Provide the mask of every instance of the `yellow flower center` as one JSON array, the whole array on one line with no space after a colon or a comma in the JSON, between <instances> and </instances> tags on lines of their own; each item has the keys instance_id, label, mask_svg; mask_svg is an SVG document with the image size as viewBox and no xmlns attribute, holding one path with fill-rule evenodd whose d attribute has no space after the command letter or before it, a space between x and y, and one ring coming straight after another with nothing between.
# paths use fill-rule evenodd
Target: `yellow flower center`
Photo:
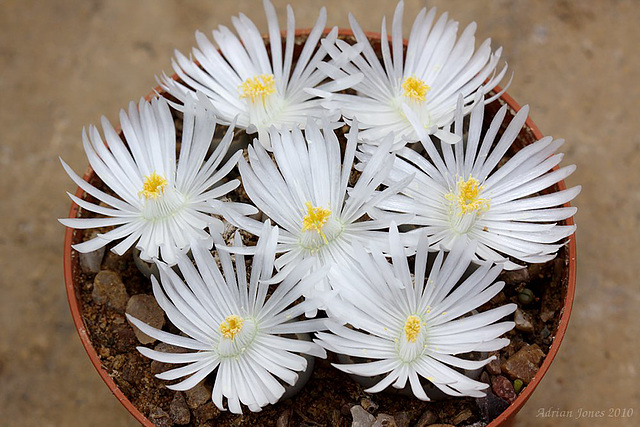
<instances>
[{"instance_id":1,"label":"yellow flower center","mask_svg":"<svg viewBox=\"0 0 640 427\"><path fill-rule=\"evenodd\" d=\"M407 97L415 101L422 102L426 99L427 92L431 89L425 82L420 79L416 77L412 76L405 79L401 86L404 91L403 96Z\"/></svg>"},{"instance_id":2,"label":"yellow flower center","mask_svg":"<svg viewBox=\"0 0 640 427\"><path fill-rule=\"evenodd\" d=\"M445 197L449 200L457 203L460 210L460 215L478 211L487 211L490 207L490 203L489 199L481 198L479 196L484 187L478 184L480 182L471 176L466 182L461 177L456 184L456 194L452 193L447 194Z\"/></svg>"},{"instance_id":3,"label":"yellow flower center","mask_svg":"<svg viewBox=\"0 0 640 427\"><path fill-rule=\"evenodd\" d=\"M225 339L226 338L232 339L243 329L244 319L237 315L231 315L226 317L224 321L220 324L219 329Z\"/></svg>"},{"instance_id":4,"label":"yellow flower center","mask_svg":"<svg viewBox=\"0 0 640 427\"><path fill-rule=\"evenodd\" d=\"M326 224L331 214L331 210L320 207L315 207L308 201L304 204L307 210L307 214L303 218L303 223L302 230L303 232L311 230L314 230L320 234L323 238L325 244L329 243L328 242L323 230L324 225Z\"/></svg>"},{"instance_id":5,"label":"yellow flower center","mask_svg":"<svg viewBox=\"0 0 640 427\"><path fill-rule=\"evenodd\" d=\"M245 80L238 88L240 93L240 98L249 98L253 103L260 98L263 102L267 96L276 92L274 76L273 74L263 74Z\"/></svg>"},{"instance_id":6,"label":"yellow flower center","mask_svg":"<svg viewBox=\"0 0 640 427\"><path fill-rule=\"evenodd\" d=\"M148 176L146 176L143 185L143 189L138 194L139 196L143 196L147 199L156 199L164 194L164 189L168 182L164 177L153 172Z\"/></svg>"},{"instance_id":7,"label":"yellow flower center","mask_svg":"<svg viewBox=\"0 0 640 427\"><path fill-rule=\"evenodd\" d=\"M420 318L414 315L410 315L407 319L404 326L405 335L408 342L415 342L420 332L422 325Z\"/></svg>"}]
</instances>

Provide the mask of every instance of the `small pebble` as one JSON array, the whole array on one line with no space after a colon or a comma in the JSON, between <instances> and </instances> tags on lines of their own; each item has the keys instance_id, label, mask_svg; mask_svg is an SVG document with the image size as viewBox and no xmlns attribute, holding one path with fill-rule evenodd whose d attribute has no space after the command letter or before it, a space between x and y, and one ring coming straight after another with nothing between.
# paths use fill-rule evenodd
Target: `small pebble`
<instances>
[{"instance_id":1,"label":"small pebble","mask_svg":"<svg viewBox=\"0 0 640 427\"><path fill-rule=\"evenodd\" d=\"M369 398L364 398L360 399L360 404L366 411L370 413L374 413L378 408L378 405L373 401Z\"/></svg>"},{"instance_id":2,"label":"small pebble","mask_svg":"<svg viewBox=\"0 0 640 427\"><path fill-rule=\"evenodd\" d=\"M110 270L118 272L122 272L126 270L127 266L126 258L127 254L126 252L123 256L120 256L111 251L107 251L102 261L102 269L106 270Z\"/></svg>"},{"instance_id":3,"label":"small pebble","mask_svg":"<svg viewBox=\"0 0 640 427\"><path fill-rule=\"evenodd\" d=\"M195 417L197 421L196 425L200 425L208 421L217 418L222 412L215 406L213 402L206 403L208 404L200 406L193 411Z\"/></svg>"},{"instance_id":4,"label":"small pebble","mask_svg":"<svg viewBox=\"0 0 640 427\"><path fill-rule=\"evenodd\" d=\"M501 375L492 378L492 389L495 394L499 397L508 402L511 403L516 399L517 395L511 382L505 377Z\"/></svg>"},{"instance_id":5,"label":"small pebble","mask_svg":"<svg viewBox=\"0 0 640 427\"><path fill-rule=\"evenodd\" d=\"M398 427L408 427L410 426L411 418L408 412L404 411L397 413L394 418L395 418L395 422L397 426Z\"/></svg>"},{"instance_id":6,"label":"small pebble","mask_svg":"<svg viewBox=\"0 0 640 427\"><path fill-rule=\"evenodd\" d=\"M172 419L174 423L180 425L184 425L189 423L191 417L190 412L185 400L184 395L180 392L176 392L172 401L170 405L170 414Z\"/></svg>"},{"instance_id":7,"label":"small pebble","mask_svg":"<svg viewBox=\"0 0 640 427\"><path fill-rule=\"evenodd\" d=\"M416 424L415 427L424 427L429 426L436 422L437 418L437 417L434 412L430 411L431 410L426 410L422 415Z\"/></svg>"},{"instance_id":8,"label":"small pebble","mask_svg":"<svg viewBox=\"0 0 640 427\"><path fill-rule=\"evenodd\" d=\"M181 347L174 346L166 343L158 343L153 349L160 352L171 353L181 353L188 352L188 350ZM170 369L175 368L175 365L161 362L153 360L150 365L150 372L154 375L165 371ZM131 334L135 336L131 328L127 327L127 330L131 331Z\"/></svg>"},{"instance_id":9,"label":"small pebble","mask_svg":"<svg viewBox=\"0 0 640 427\"><path fill-rule=\"evenodd\" d=\"M468 409L464 409L464 410L457 414L452 420L453 424L458 425L462 423L468 419L472 417L472 412Z\"/></svg>"},{"instance_id":10,"label":"small pebble","mask_svg":"<svg viewBox=\"0 0 640 427\"><path fill-rule=\"evenodd\" d=\"M372 427L375 421L375 417L369 413L363 408L359 405L353 405L350 410L353 420L351 427Z\"/></svg>"},{"instance_id":11,"label":"small pebble","mask_svg":"<svg viewBox=\"0 0 640 427\"><path fill-rule=\"evenodd\" d=\"M162 427L170 427L174 425L174 424L170 416L163 410L159 406L155 406L150 412L149 415L149 419L155 426Z\"/></svg>"},{"instance_id":12,"label":"small pebble","mask_svg":"<svg viewBox=\"0 0 640 427\"><path fill-rule=\"evenodd\" d=\"M529 384L537 372L541 361L545 355L536 343L532 345L526 345L508 359L503 363L502 370L508 374L513 379L521 379L525 384Z\"/></svg>"},{"instance_id":13,"label":"small pebble","mask_svg":"<svg viewBox=\"0 0 640 427\"><path fill-rule=\"evenodd\" d=\"M501 305L506 303L507 302L507 298L505 293L503 292L505 291L501 291L501 292L494 296L490 301L492 304L497 305Z\"/></svg>"},{"instance_id":14,"label":"small pebble","mask_svg":"<svg viewBox=\"0 0 640 427\"><path fill-rule=\"evenodd\" d=\"M509 406L509 402L502 399L494 394L491 389L487 389L485 397L476 399L476 403L482 415L483 420L488 423L494 419L499 415Z\"/></svg>"},{"instance_id":15,"label":"small pebble","mask_svg":"<svg viewBox=\"0 0 640 427\"><path fill-rule=\"evenodd\" d=\"M92 298L96 304L105 305L119 312L124 312L129 297L119 274L109 270L103 270L98 273L94 279L92 294Z\"/></svg>"},{"instance_id":16,"label":"small pebble","mask_svg":"<svg viewBox=\"0 0 640 427\"><path fill-rule=\"evenodd\" d=\"M530 315L519 308L515 312L514 316L515 328L518 330L525 332L530 333L534 331L534 326Z\"/></svg>"},{"instance_id":17,"label":"small pebble","mask_svg":"<svg viewBox=\"0 0 640 427\"><path fill-rule=\"evenodd\" d=\"M540 333L542 338L544 339L550 336L551 333L547 327L545 326Z\"/></svg>"},{"instance_id":18,"label":"small pebble","mask_svg":"<svg viewBox=\"0 0 640 427\"><path fill-rule=\"evenodd\" d=\"M382 413L377 416L375 421L373 425L373 427L397 427L397 424L393 416L386 414Z\"/></svg>"},{"instance_id":19,"label":"small pebble","mask_svg":"<svg viewBox=\"0 0 640 427\"><path fill-rule=\"evenodd\" d=\"M496 352L491 355L496 356L496 358L495 359L488 363L485 367L488 373L493 375L497 375L501 373L501 360L500 356L498 352Z\"/></svg>"},{"instance_id":20,"label":"small pebble","mask_svg":"<svg viewBox=\"0 0 640 427\"><path fill-rule=\"evenodd\" d=\"M528 268L519 268L521 269L505 271L502 274L502 278L506 284L511 285L517 285L523 282L528 282L530 278Z\"/></svg>"},{"instance_id":21,"label":"small pebble","mask_svg":"<svg viewBox=\"0 0 640 427\"><path fill-rule=\"evenodd\" d=\"M206 403L210 399L211 395L211 391L206 388L202 381L192 388L184 392L187 404L192 410Z\"/></svg>"},{"instance_id":22,"label":"small pebble","mask_svg":"<svg viewBox=\"0 0 640 427\"><path fill-rule=\"evenodd\" d=\"M138 294L131 297L128 301L126 307L126 313L132 316L154 328L160 329L164 326L165 320L164 312L157 303L153 295L143 294ZM153 343L155 339L145 334L134 326L131 325L140 343L145 344Z\"/></svg>"}]
</instances>

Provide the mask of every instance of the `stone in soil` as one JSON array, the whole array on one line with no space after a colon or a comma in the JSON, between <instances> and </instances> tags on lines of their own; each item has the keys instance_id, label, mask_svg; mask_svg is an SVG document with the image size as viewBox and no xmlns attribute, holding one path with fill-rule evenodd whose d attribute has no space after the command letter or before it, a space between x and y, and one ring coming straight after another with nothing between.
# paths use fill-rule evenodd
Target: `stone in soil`
<instances>
[{"instance_id":1,"label":"stone in soil","mask_svg":"<svg viewBox=\"0 0 640 427\"><path fill-rule=\"evenodd\" d=\"M530 333L534 331L534 327L533 322L530 315L526 312L518 308L515 312L514 316L515 328L521 331L525 332Z\"/></svg>"},{"instance_id":2,"label":"stone in soil","mask_svg":"<svg viewBox=\"0 0 640 427\"><path fill-rule=\"evenodd\" d=\"M510 380L503 376L499 375L492 378L492 389L495 394L502 399L511 403L516 399L517 395L514 389L513 385Z\"/></svg>"},{"instance_id":3,"label":"stone in soil","mask_svg":"<svg viewBox=\"0 0 640 427\"><path fill-rule=\"evenodd\" d=\"M395 418L395 422L397 426L398 427L408 427L410 426L411 418L408 412L403 411L398 413L397 413L394 418Z\"/></svg>"},{"instance_id":4,"label":"stone in soil","mask_svg":"<svg viewBox=\"0 0 640 427\"><path fill-rule=\"evenodd\" d=\"M127 257L130 252L125 253L124 255L120 256L111 251L107 251L102 261L102 270L109 270L119 272L124 272L127 268L128 264Z\"/></svg>"},{"instance_id":5,"label":"stone in soil","mask_svg":"<svg viewBox=\"0 0 640 427\"><path fill-rule=\"evenodd\" d=\"M486 397L475 399L483 420L488 423L498 416L509 406L509 402L508 402L497 396L493 393L491 389L486 389Z\"/></svg>"},{"instance_id":6,"label":"stone in soil","mask_svg":"<svg viewBox=\"0 0 640 427\"><path fill-rule=\"evenodd\" d=\"M119 312L124 312L129 297L125 287L119 274L113 271L107 270L102 270L95 276L93 285L92 296L93 301L99 305L105 305Z\"/></svg>"},{"instance_id":7,"label":"stone in soil","mask_svg":"<svg viewBox=\"0 0 640 427\"><path fill-rule=\"evenodd\" d=\"M495 359L488 363L485 367L488 373L492 374L493 375L497 375L501 373L501 361L500 354L497 352L494 353L490 355L497 357Z\"/></svg>"},{"instance_id":8,"label":"stone in soil","mask_svg":"<svg viewBox=\"0 0 640 427\"><path fill-rule=\"evenodd\" d=\"M153 349L160 352L169 353L181 353L188 352L188 350L181 347L174 346L166 343L158 343ZM154 375L176 367L174 364L165 363L153 360L150 364L150 372ZM132 330L128 328L126 329Z\"/></svg>"},{"instance_id":9,"label":"stone in soil","mask_svg":"<svg viewBox=\"0 0 640 427\"><path fill-rule=\"evenodd\" d=\"M436 422L437 418L437 417L434 412L430 411L431 410L426 410L422 415L416 424L415 427L424 427L429 426Z\"/></svg>"},{"instance_id":10,"label":"stone in soil","mask_svg":"<svg viewBox=\"0 0 640 427\"><path fill-rule=\"evenodd\" d=\"M192 410L204 404L211 399L211 391L205 386L202 381L192 388L184 392L187 404Z\"/></svg>"},{"instance_id":11,"label":"stone in soil","mask_svg":"<svg viewBox=\"0 0 640 427\"><path fill-rule=\"evenodd\" d=\"M126 308L126 313L132 316L154 328L160 329L164 326L165 320L164 312L157 303L154 296L146 294L139 294L131 297L127 303ZM131 325L140 343L145 344L149 344L155 342L155 339L145 334L133 325Z\"/></svg>"},{"instance_id":12,"label":"stone in soil","mask_svg":"<svg viewBox=\"0 0 640 427\"><path fill-rule=\"evenodd\" d=\"M163 410L157 406L150 411L149 415L149 419L155 426L162 427L170 427L174 425L173 421L169 415Z\"/></svg>"},{"instance_id":13,"label":"stone in soil","mask_svg":"<svg viewBox=\"0 0 640 427\"><path fill-rule=\"evenodd\" d=\"M373 427L397 427L397 424L393 416L392 416L388 414L381 413L376 417L376 421L374 422Z\"/></svg>"},{"instance_id":14,"label":"stone in soil","mask_svg":"<svg viewBox=\"0 0 640 427\"><path fill-rule=\"evenodd\" d=\"M530 281L529 270L526 268L522 268L516 270L504 271L501 275L501 279L504 280L507 285L518 285L521 283Z\"/></svg>"},{"instance_id":15,"label":"stone in soil","mask_svg":"<svg viewBox=\"0 0 640 427\"><path fill-rule=\"evenodd\" d=\"M526 345L504 362L501 369L513 379L521 379L525 384L529 384L537 372L540 364L545 355L536 343L532 345Z\"/></svg>"},{"instance_id":16,"label":"stone in soil","mask_svg":"<svg viewBox=\"0 0 640 427\"><path fill-rule=\"evenodd\" d=\"M375 417L366 411L362 406L358 405L353 405L350 410L353 420L351 427L372 427L375 421Z\"/></svg>"},{"instance_id":17,"label":"stone in soil","mask_svg":"<svg viewBox=\"0 0 640 427\"><path fill-rule=\"evenodd\" d=\"M206 404L198 407L193 411L195 417L197 421L196 425L200 425L210 420L212 420L220 416L221 412L214 404L212 401Z\"/></svg>"},{"instance_id":18,"label":"stone in soil","mask_svg":"<svg viewBox=\"0 0 640 427\"><path fill-rule=\"evenodd\" d=\"M181 392L176 392L172 401L170 405L170 415L174 423L180 425L184 425L190 423L191 416L190 411L186 403L184 396Z\"/></svg>"},{"instance_id":19,"label":"stone in soil","mask_svg":"<svg viewBox=\"0 0 640 427\"><path fill-rule=\"evenodd\" d=\"M360 400L360 404L367 412L372 413L374 413L378 408L378 406L374 401L369 398L363 398Z\"/></svg>"},{"instance_id":20,"label":"stone in soil","mask_svg":"<svg viewBox=\"0 0 640 427\"><path fill-rule=\"evenodd\" d=\"M467 409L464 409L464 410L457 414L452 420L453 424L458 425L471 418L472 414L471 410Z\"/></svg>"}]
</instances>

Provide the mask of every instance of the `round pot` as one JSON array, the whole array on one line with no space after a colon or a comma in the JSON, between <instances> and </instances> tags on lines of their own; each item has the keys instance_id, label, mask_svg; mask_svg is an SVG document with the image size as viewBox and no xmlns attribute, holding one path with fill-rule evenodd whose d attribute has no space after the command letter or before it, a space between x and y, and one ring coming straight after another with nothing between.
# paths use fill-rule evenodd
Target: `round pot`
<instances>
[{"instance_id":1,"label":"round pot","mask_svg":"<svg viewBox=\"0 0 640 427\"><path fill-rule=\"evenodd\" d=\"M93 344L82 314L82 305L80 295L80 269L78 253L70 246L82 240L83 231L66 228L64 244L64 274L68 300L73 320L81 341L93 365L109 389L122 404L142 425L150 427L154 425L123 393L103 366L100 358ZM512 424L516 414L522 408L544 376L556 355L566 331L574 298L576 282L576 241L575 234L570 236L564 249L568 263L562 273L562 298L563 302L557 330L552 332L553 341L535 377L519 394L513 403L489 424L489 427L508 426ZM537 126L528 118L514 145L519 149L543 137ZM510 108L506 114L511 118L521 107L505 92L500 98L486 107L485 117L492 117L501 105L507 104ZM367 32L367 34L375 50L380 51L380 34ZM89 166L83 178L88 182L97 178L94 172ZM72 202L69 218L76 218L79 213L79 206ZM350 30L340 30L340 36L348 39L354 36ZM558 191L566 189L566 184L562 181L552 187ZM310 30L297 30L296 36L307 36ZM79 187L75 194L79 199L87 196ZM573 225L573 218L563 221L567 225ZM156 96L154 91L145 98ZM157 87L156 92L162 92L161 88ZM502 89L496 86L496 93ZM570 207L568 202L564 207ZM178 78L175 74L173 78Z\"/></svg>"}]
</instances>

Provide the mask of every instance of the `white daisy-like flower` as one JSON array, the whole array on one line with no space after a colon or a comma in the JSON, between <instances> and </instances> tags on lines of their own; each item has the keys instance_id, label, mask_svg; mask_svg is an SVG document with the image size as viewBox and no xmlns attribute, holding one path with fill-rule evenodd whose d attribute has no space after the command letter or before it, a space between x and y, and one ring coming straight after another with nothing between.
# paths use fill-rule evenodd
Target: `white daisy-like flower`
<instances>
[{"instance_id":1,"label":"white daisy-like flower","mask_svg":"<svg viewBox=\"0 0 640 427\"><path fill-rule=\"evenodd\" d=\"M237 117L237 126L251 133L258 132L259 141L266 147L270 147L268 128L272 126L292 128L296 126L304 127L308 118L319 118L326 110L321 105L322 100L308 90L315 88L329 93L349 87L362 76L357 76L325 82L326 75L316 68L326 56L326 51L319 43L326 24L326 8L321 9L318 19L302 47L296 46L295 20L292 8L287 6L286 36L283 42L275 10L270 1L263 0L268 23L269 43L267 48L260 32L251 20L242 14L231 20L239 36L223 25L213 32L213 38L219 50L200 32L195 33L198 47L193 49L193 58L187 58L178 51L172 65L181 82L176 81L164 75L160 83L167 92L181 100L192 90L201 91L211 98L221 118L230 121ZM338 36L336 27L325 37L332 42Z\"/></svg>"},{"instance_id":2,"label":"white daisy-like flower","mask_svg":"<svg viewBox=\"0 0 640 427\"><path fill-rule=\"evenodd\" d=\"M90 126L89 131L83 130L83 144L90 164L97 175L118 197L107 194L82 179L61 159L63 167L75 183L87 193L100 201L100 205L83 200L69 193L72 200L82 208L103 216L98 218L66 218L59 221L66 226L78 229L109 227L115 228L90 240L73 246L78 252L91 252L113 241L123 239L111 249L120 256L134 245L141 250L141 258L149 262L160 255L166 263L174 264L178 252L188 250L190 240L200 240L210 247L212 242L205 228L211 226L222 231L222 221L210 215L221 213L209 205L208 200L221 197L240 185L238 180L225 181L228 173L234 168L242 152L236 152L225 165L221 165L233 138L233 125L207 159L207 152L211 146L216 120L210 101L205 97L188 96L185 100L182 138L178 160L176 162L176 135L174 123L168 104L165 99L155 99L150 102L141 99L139 104L131 102L128 113L121 109L120 117L125 143L106 118L101 118L106 144L95 126ZM256 213L255 208L237 203L225 203L226 209L240 215Z\"/></svg>"},{"instance_id":3,"label":"white daisy-like flower","mask_svg":"<svg viewBox=\"0 0 640 427\"><path fill-rule=\"evenodd\" d=\"M446 12L436 21L436 8L423 8L416 18L412 27L405 53L402 32L403 2L399 1L395 12L392 25L392 43L389 47L385 20L383 19L381 31L381 43L382 63L378 58L365 33L350 13L349 18L354 35L362 50L362 55L356 56L341 69L331 64L322 65L322 69L333 78L343 79L347 76L364 75L362 81L353 86L357 94L333 94L327 104L330 108L339 108L347 119L357 118L362 132L361 137L365 142L374 144L390 132L396 134L396 143L414 142L429 134L434 134L444 142L455 143L460 139L446 129L453 119L458 95L463 93L466 114L474 102L476 92L487 93L497 85L506 72L506 65L496 76L496 69L501 53L501 47L492 53L489 38L474 52L476 23L471 23L456 41L459 22L449 19ZM327 41L322 43L333 58L340 58L353 48L343 41L337 40L333 47ZM483 101L487 104L497 98L499 94Z\"/></svg>"},{"instance_id":4,"label":"white daisy-like flower","mask_svg":"<svg viewBox=\"0 0 640 427\"><path fill-rule=\"evenodd\" d=\"M396 227L392 226L389 235L392 266L381 252L367 253L357 246L352 249L357 262L350 268L338 267L330 273L332 285L336 287L341 297L341 304L336 303L333 312L338 322L328 321L327 325L331 333L319 332L317 342L330 351L356 358L353 364L333 364L339 369L350 374L366 377L385 377L366 391L372 393L379 392L391 385L401 389L409 382L413 395L422 400L429 400L419 377L426 379L447 395L482 397L488 385L469 378L451 367L475 370L489 363L495 356L480 361L468 360L455 356L462 353L495 351L509 344L508 338L498 338L515 326L513 321L496 322L515 311L517 304L509 304L464 317L499 293L505 282L493 283L503 267L483 262L467 279L461 279L470 264L475 248L458 243L445 258L443 250L438 253L429 272L427 267L428 239L424 234L418 243L414 268L410 267Z\"/></svg>"},{"instance_id":5,"label":"white daisy-like flower","mask_svg":"<svg viewBox=\"0 0 640 427\"><path fill-rule=\"evenodd\" d=\"M528 263L541 263L553 259L566 238L576 230L575 226L558 225L557 222L573 216L578 209L562 206L580 193L580 186L560 191L549 191L551 187L571 174L575 169L575 165L554 169L562 161L563 153L554 154L565 140L546 137L523 148L501 166L500 163L520 132L526 120L529 109L526 105L515 115L497 141L496 137L503 123L508 108L505 104L494 117L488 130L482 134L484 106L478 102L471 112L467 138L463 143L453 146L442 144L440 152L429 138L421 140L425 153L421 154L407 147L400 150L388 183L401 179L408 173L415 174L415 180L398 195L380 202L379 208L414 214L411 224L424 226L434 247L449 250L460 240L467 242L477 241L476 256L481 259L505 263L505 269L516 269L522 267L504 258L509 256ZM454 132L462 138L463 132L463 101L459 100Z\"/></svg>"},{"instance_id":6,"label":"white daisy-like flower","mask_svg":"<svg viewBox=\"0 0 640 427\"><path fill-rule=\"evenodd\" d=\"M392 218L381 211L376 213L377 220L366 217L378 202L396 193L411 180L410 176L381 191L376 191L392 169L395 156L389 151L394 139L390 134L374 152L352 188L348 187L353 171L353 165L358 139L357 124L348 132L344 155L342 159L340 143L329 122L325 119L322 132L312 120L308 123L304 134L296 127L292 131L271 129L273 159L260 144L255 143L248 148L248 162L242 157L238 164L244 188L255 206L284 230L280 233L278 250L283 253L275 263L278 268L291 263L295 264L310 256L315 256L317 266L333 263L349 263L351 245L356 243L368 248L374 241L383 246L387 241L385 232ZM235 225L255 235L260 235L263 229L259 221L230 212L224 216ZM393 214L396 221L405 220L404 215ZM328 287L319 285L318 291L327 291ZM314 297L313 292L304 295Z\"/></svg>"},{"instance_id":7,"label":"white daisy-like flower","mask_svg":"<svg viewBox=\"0 0 640 427\"><path fill-rule=\"evenodd\" d=\"M156 375L159 379L170 380L189 377L175 384L167 385L168 389L184 391L192 388L217 368L211 399L219 409L224 410L224 397L232 413L242 413L241 403L256 412L266 405L276 403L286 390L281 382L292 385L298 381L298 373L306 370L307 362L299 353L325 358L327 353L314 342L287 337L283 335L314 332L324 328L321 320L296 320L311 305L309 301L293 304L301 295L302 290L326 274L326 269L309 274L310 260L284 270L273 276L278 229L265 224L263 235L258 242L248 282L244 255L235 254L235 264L227 251L218 251L222 272L209 250L197 244L191 248L197 266L184 254L178 255L178 266L185 281L172 269L159 261L161 284L152 276L154 295L172 323L187 336L177 335L156 329L129 315L128 320L146 334L165 343L195 351L183 353L166 353L143 347L137 349L145 356L164 363L177 363L186 365ZM266 297L271 284L277 285L271 296ZM236 231L235 244L241 245L241 238ZM218 245L222 238L214 236Z\"/></svg>"}]
</instances>

